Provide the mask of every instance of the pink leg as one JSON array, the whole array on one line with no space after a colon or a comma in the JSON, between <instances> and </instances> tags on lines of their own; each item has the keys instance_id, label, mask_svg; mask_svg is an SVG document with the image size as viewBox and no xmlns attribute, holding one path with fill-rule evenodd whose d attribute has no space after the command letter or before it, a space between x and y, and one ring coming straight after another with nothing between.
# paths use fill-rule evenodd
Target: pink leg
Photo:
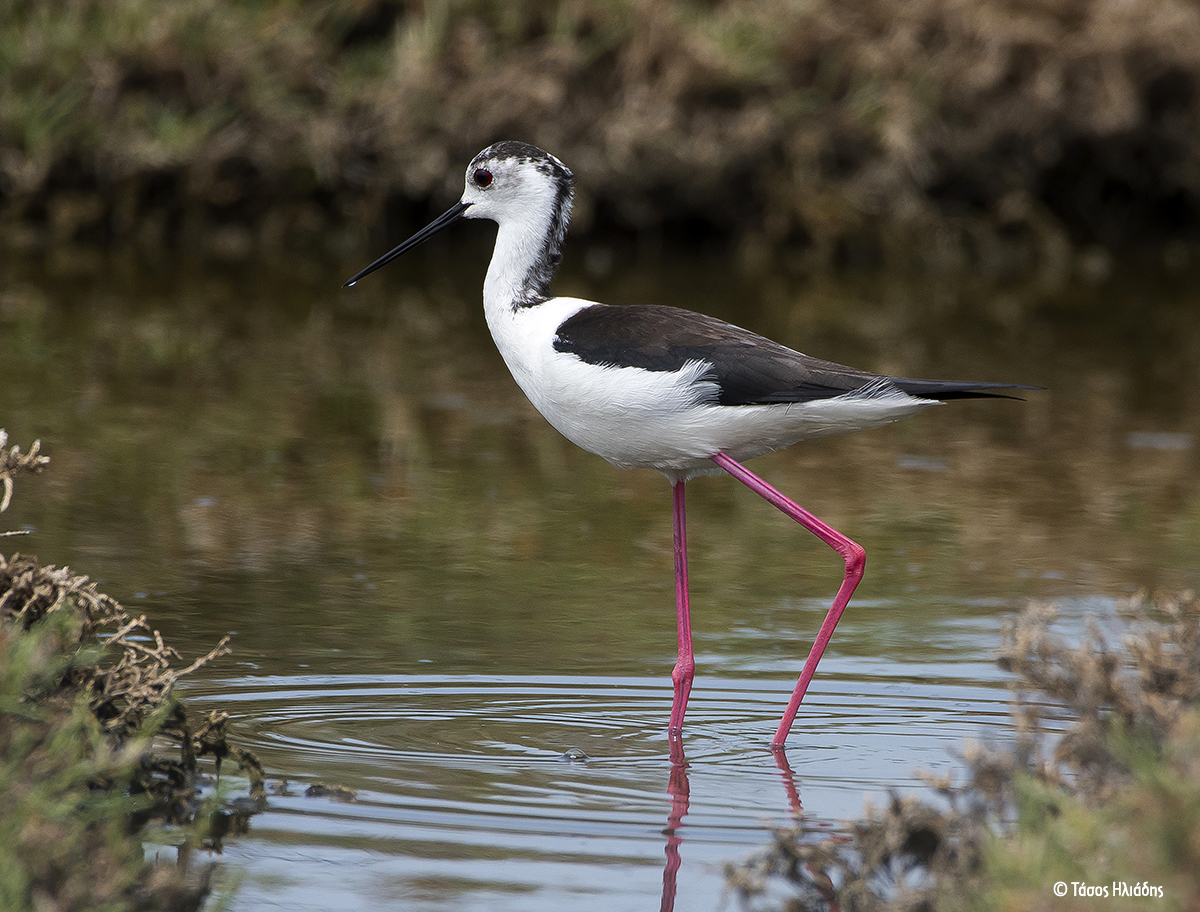
<instances>
[{"instance_id":1,"label":"pink leg","mask_svg":"<svg viewBox=\"0 0 1200 912\"><path fill-rule=\"evenodd\" d=\"M845 562L845 574L841 585L815 639L791 699L772 742L773 749L782 748L806 691L824 651L843 612L863 574L865 566L865 552L862 547L808 512L733 459L723 453L719 453L711 458L719 466L819 538L840 554Z\"/></svg>"},{"instance_id":2,"label":"pink leg","mask_svg":"<svg viewBox=\"0 0 1200 912\"><path fill-rule=\"evenodd\" d=\"M683 719L693 680L695 663L693 654L690 621L686 544L685 484L682 480L673 484L673 519L678 639L678 659L672 673L674 696L668 734L675 737L681 731Z\"/></svg>"}]
</instances>

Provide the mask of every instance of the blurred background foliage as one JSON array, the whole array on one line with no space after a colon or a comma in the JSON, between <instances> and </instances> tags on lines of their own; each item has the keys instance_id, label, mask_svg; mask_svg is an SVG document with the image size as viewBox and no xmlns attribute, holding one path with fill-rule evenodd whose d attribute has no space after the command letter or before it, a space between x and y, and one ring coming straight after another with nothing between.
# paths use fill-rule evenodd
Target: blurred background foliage
<instances>
[{"instance_id":1,"label":"blurred background foliage","mask_svg":"<svg viewBox=\"0 0 1200 912\"><path fill-rule=\"evenodd\" d=\"M581 175L577 231L615 230L693 245L737 243L749 263L782 254L799 267L897 263L1021 272L1092 250L1183 258L1200 233L1200 10L1188 0L677 0L239 0L0 0L0 234L9 248L43 249L69 241L216 251L241 258L306 247L345 250L397 222L414 220L454 198L468 158L493 140L516 137L549 148Z\"/></svg>"}]
</instances>

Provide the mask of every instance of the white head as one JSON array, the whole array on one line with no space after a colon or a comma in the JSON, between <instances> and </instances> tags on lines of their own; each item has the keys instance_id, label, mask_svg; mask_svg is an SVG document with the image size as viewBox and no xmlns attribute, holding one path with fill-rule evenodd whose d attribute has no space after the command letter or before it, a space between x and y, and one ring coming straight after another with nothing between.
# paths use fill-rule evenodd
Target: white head
<instances>
[{"instance_id":1,"label":"white head","mask_svg":"<svg viewBox=\"0 0 1200 912\"><path fill-rule=\"evenodd\" d=\"M488 218L502 226L497 248L504 243L506 257L494 257L493 264L502 261L512 280L515 303L534 303L547 297L549 281L561 258L559 251L567 229L573 198L573 174L560 160L535 146L515 141L503 141L490 146L475 157L466 170L464 193L458 203L427 226L347 281L348 286L420 244L436 233L463 218Z\"/></svg>"},{"instance_id":2,"label":"white head","mask_svg":"<svg viewBox=\"0 0 1200 912\"><path fill-rule=\"evenodd\" d=\"M573 194L573 174L560 160L536 147L520 142L506 141L489 146L475 157L466 170L465 189L460 202L471 207L463 213L466 218L489 218L501 224L516 219L528 219L558 215L564 226L569 215Z\"/></svg>"}]
</instances>

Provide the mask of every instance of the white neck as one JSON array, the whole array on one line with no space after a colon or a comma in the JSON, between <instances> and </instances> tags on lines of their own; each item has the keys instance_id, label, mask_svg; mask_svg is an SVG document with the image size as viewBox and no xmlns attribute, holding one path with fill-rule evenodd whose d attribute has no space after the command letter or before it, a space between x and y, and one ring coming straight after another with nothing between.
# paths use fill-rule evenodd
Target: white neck
<instances>
[{"instance_id":1,"label":"white neck","mask_svg":"<svg viewBox=\"0 0 1200 912\"><path fill-rule=\"evenodd\" d=\"M558 262L548 262L548 258L558 255L548 238L550 227L550 212L541 218L531 219L507 220L499 226L495 246L484 284L484 310L516 307L537 302L540 280L546 285Z\"/></svg>"}]
</instances>

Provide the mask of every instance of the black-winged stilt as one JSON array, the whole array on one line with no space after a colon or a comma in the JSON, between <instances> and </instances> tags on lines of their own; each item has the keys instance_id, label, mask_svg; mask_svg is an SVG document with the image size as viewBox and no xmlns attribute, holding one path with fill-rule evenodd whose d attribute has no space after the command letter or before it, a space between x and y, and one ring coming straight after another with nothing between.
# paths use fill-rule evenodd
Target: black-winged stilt
<instances>
[{"instance_id":1,"label":"black-winged stilt","mask_svg":"<svg viewBox=\"0 0 1200 912\"><path fill-rule=\"evenodd\" d=\"M816 667L864 570L864 549L787 498L740 463L805 439L878 427L914 414L943 400L1002 396L997 390L1036 389L1025 385L894 378L812 358L726 322L671 306L645 305L614 306L550 295L549 283L558 265L573 198L573 174L559 159L529 144L508 141L494 144L477 155L467 168L464 195L447 212L347 281L349 286L462 218L489 218L500 226L483 290L485 318L498 348L517 383L542 415L572 442L622 468L656 468L672 483L678 641L670 735L679 735L694 674L686 559L685 483L689 478L723 469L837 551L845 561L844 578L814 642L771 746L782 747Z\"/></svg>"}]
</instances>

